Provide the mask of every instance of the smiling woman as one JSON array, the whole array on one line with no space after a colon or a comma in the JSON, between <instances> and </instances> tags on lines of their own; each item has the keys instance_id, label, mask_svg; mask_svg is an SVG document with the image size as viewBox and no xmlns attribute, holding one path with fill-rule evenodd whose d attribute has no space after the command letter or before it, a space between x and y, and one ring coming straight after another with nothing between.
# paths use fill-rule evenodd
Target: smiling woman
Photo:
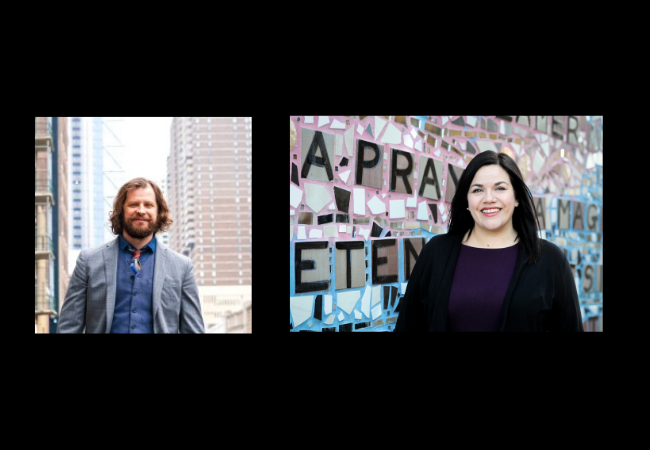
<instances>
[{"instance_id":1,"label":"smiling woman","mask_svg":"<svg viewBox=\"0 0 650 450\"><path fill-rule=\"evenodd\" d=\"M572 272L566 256L556 245L538 237L538 225L531 194L514 160L508 154L485 151L476 156L468 165L461 177L452 201L449 232L432 238L424 247L414 267L404 299L404 309L400 312L395 331L583 331L577 292Z\"/></svg>"}]
</instances>

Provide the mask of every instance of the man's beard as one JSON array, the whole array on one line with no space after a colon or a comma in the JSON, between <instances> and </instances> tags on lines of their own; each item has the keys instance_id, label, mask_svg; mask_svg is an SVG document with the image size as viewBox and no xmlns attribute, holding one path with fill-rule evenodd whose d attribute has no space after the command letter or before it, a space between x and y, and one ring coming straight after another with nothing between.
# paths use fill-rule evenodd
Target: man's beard
<instances>
[{"instance_id":1,"label":"man's beard","mask_svg":"<svg viewBox=\"0 0 650 450\"><path fill-rule=\"evenodd\" d=\"M133 228L131 219L130 220L125 221L125 231L131 236L135 238L143 238L147 237L152 234L155 230L154 229L154 225L149 221L147 226L140 228Z\"/></svg>"}]
</instances>

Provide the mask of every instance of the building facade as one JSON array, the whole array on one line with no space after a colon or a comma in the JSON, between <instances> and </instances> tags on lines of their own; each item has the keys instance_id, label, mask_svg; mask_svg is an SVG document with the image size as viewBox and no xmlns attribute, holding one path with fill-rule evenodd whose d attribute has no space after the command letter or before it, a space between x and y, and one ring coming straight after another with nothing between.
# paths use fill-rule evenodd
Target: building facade
<instances>
[{"instance_id":1,"label":"building facade","mask_svg":"<svg viewBox=\"0 0 650 450\"><path fill-rule=\"evenodd\" d=\"M192 258L197 282L200 287L221 287L232 286L247 287L249 293L252 282L252 206L251 202L252 184L252 117L175 117L172 122L170 154L168 158L168 172L167 197L174 222L169 231L170 248Z\"/></svg>"},{"instance_id":2,"label":"building facade","mask_svg":"<svg viewBox=\"0 0 650 450\"><path fill-rule=\"evenodd\" d=\"M59 308L68 286L69 278L67 266L68 262L68 174L67 167L68 148L67 117L35 117L35 333L55 333Z\"/></svg>"}]
</instances>

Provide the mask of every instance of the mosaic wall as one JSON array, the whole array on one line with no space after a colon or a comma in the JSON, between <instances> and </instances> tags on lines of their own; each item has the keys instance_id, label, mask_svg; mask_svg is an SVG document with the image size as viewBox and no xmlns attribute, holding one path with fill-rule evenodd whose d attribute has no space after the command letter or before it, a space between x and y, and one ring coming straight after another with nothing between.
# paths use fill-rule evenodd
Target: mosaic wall
<instances>
[{"instance_id":1,"label":"mosaic wall","mask_svg":"<svg viewBox=\"0 0 650 450\"><path fill-rule=\"evenodd\" d=\"M412 268L423 246L433 236L447 232L450 206L458 180L468 163L477 153L488 150L507 153L516 161L531 190L542 229L539 235L563 248L573 269L584 318L602 315L602 116L290 116L290 331L393 331Z\"/></svg>"}]
</instances>

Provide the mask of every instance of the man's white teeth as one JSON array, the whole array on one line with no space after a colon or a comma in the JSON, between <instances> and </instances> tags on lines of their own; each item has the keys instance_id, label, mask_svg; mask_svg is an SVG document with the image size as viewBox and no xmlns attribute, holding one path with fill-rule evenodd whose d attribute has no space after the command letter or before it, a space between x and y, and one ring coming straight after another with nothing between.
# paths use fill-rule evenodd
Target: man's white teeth
<instances>
[{"instance_id":1,"label":"man's white teeth","mask_svg":"<svg viewBox=\"0 0 650 450\"><path fill-rule=\"evenodd\" d=\"M482 211L483 212L488 214L500 211L500 209L487 209Z\"/></svg>"}]
</instances>

